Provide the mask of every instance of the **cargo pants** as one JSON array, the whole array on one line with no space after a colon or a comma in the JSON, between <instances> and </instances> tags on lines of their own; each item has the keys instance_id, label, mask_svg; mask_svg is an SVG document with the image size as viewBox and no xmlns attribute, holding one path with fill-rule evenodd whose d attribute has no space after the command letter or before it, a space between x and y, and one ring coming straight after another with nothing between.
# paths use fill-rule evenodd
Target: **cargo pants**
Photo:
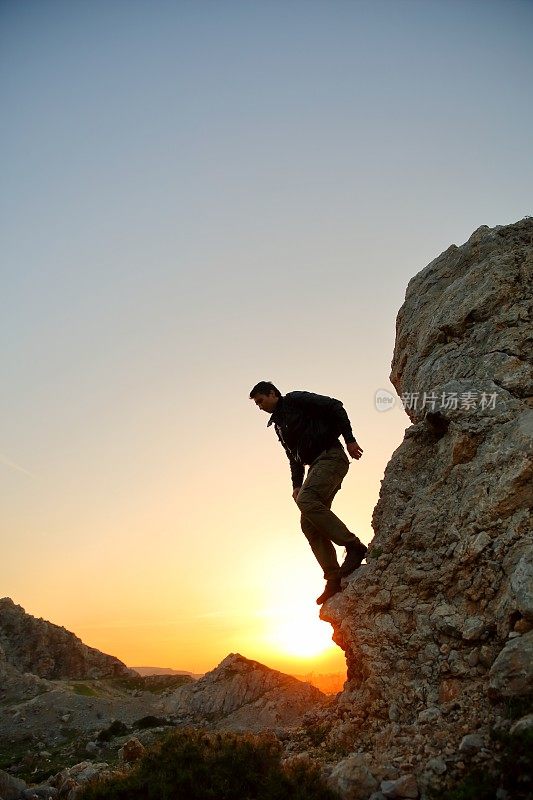
<instances>
[{"instance_id":1,"label":"cargo pants","mask_svg":"<svg viewBox=\"0 0 533 800\"><path fill-rule=\"evenodd\" d=\"M359 540L331 510L332 501L341 487L342 482L348 471L350 462L343 448L335 446L323 452L309 467L308 473L299 493L296 502L301 512L301 528L309 543L316 558L323 570L325 579L330 580L338 577L339 565L333 542L341 547Z\"/></svg>"}]
</instances>

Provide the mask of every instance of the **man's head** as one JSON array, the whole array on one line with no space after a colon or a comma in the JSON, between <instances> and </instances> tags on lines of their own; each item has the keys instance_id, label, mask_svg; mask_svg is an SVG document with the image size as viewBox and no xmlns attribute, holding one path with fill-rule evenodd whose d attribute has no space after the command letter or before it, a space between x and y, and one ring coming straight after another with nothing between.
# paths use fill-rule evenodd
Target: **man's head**
<instances>
[{"instance_id":1,"label":"man's head","mask_svg":"<svg viewBox=\"0 0 533 800\"><path fill-rule=\"evenodd\" d=\"M250 399L253 399L258 408L268 413L272 413L275 409L279 399L282 396L279 390L270 381L261 381L254 386L250 393Z\"/></svg>"}]
</instances>

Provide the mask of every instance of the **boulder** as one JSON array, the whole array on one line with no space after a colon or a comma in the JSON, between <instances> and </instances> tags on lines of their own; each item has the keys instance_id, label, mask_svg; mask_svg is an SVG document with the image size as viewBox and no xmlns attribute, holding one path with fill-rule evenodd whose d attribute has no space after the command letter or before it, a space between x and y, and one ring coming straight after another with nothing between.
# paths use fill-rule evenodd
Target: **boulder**
<instances>
[{"instance_id":1,"label":"boulder","mask_svg":"<svg viewBox=\"0 0 533 800\"><path fill-rule=\"evenodd\" d=\"M0 797L4 800L18 800L22 793L27 788L27 784L23 781L13 776L2 770L0 770Z\"/></svg>"},{"instance_id":2,"label":"boulder","mask_svg":"<svg viewBox=\"0 0 533 800\"><path fill-rule=\"evenodd\" d=\"M132 763L139 760L144 756L146 749L136 736L127 741L119 751L119 755L122 759L124 761L128 763Z\"/></svg>"},{"instance_id":3,"label":"boulder","mask_svg":"<svg viewBox=\"0 0 533 800\"><path fill-rule=\"evenodd\" d=\"M489 695L495 699L499 697L511 697L525 695L533 691L533 630L508 641L492 665L489 675Z\"/></svg>"},{"instance_id":4,"label":"boulder","mask_svg":"<svg viewBox=\"0 0 533 800\"><path fill-rule=\"evenodd\" d=\"M378 782L368 767L363 754L354 754L344 759L338 763L328 779L333 790L339 792L343 800L367 800L368 796L378 788Z\"/></svg>"},{"instance_id":5,"label":"boulder","mask_svg":"<svg viewBox=\"0 0 533 800\"><path fill-rule=\"evenodd\" d=\"M381 786L381 791L386 798L418 798L419 794L417 781L414 775L405 775L395 780L382 781Z\"/></svg>"}]
</instances>

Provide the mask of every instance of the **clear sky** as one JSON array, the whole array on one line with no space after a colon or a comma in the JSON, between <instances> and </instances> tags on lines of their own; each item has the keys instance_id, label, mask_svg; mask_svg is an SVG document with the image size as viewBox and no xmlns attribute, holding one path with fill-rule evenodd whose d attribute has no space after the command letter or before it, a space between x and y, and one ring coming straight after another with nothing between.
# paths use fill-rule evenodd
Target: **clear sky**
<instances>
[{"instance_id":1,"label":"clear sky","mask_svg":"<svg viewBox=\"0 0 533 800\"><path fill-rule=\"evenodd\" d=\"M233 651L290 671L336 671L344 663L338 647L326 649L332 629L318 620L314 599L323 589L322 575L299 528L285 454L247 394L256 381L270 378L283 392L302 388L342 399L365 455L352 465L334 508L366 543L385 465L409 421L400 407L383 414L374 409L374 392L388 383L396 317L409 279L451 243L462 244L478 226L511 223L531 213L533 118L533 2L513 0L351 0L194 0L4 0L0 3L1 289L1 506L0 596L10 596L30 612L73 630L87 642L128 662L205 671Z\"/></svg>"}]
</instances>

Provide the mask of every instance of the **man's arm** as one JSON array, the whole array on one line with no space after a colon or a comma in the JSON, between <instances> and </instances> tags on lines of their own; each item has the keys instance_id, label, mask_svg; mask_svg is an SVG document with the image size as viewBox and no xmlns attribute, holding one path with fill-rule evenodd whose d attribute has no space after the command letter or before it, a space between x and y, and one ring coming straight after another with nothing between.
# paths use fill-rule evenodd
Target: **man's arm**
<instances>
[{"instance_id":1,"label":"man's arm","mask_svg":"<svg viewBox=\"0 0 533 800\"><path fill-rule=\"evenodd\" d=\"M290 464L291 477L293 490L299 490L303 483L305 470L304 466L295 460L283 440L278 431L277 426L275 426L276 434L285 451Z\"/></svg>"}]
</instances>

